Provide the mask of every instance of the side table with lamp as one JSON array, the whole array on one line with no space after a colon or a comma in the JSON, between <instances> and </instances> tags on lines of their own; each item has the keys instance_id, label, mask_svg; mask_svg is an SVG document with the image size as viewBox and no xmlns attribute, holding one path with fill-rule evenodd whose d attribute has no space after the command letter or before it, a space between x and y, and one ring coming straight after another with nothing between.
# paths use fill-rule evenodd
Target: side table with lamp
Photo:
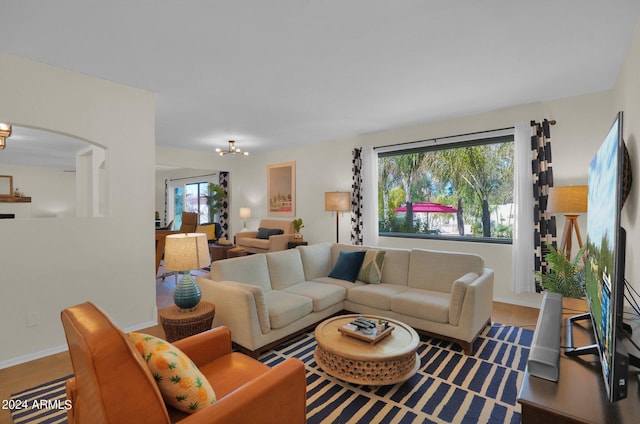
<instances>
[{"instance_id":1,"label":"side table with lamp","mask_svg":"<svg viewBox=\"0 0 640 424\"><path fill-rule=\"evenodd\" d=\"M176 286L174 293L174 306L162 309L159 313L160 319L168 341L174 341L210 329L214 318L215 306L208 302L200 302L201 292L190 271L207 266L211 263L206 233L182 233L166 236L164 263L164 269L181 273L182 277Z\"/></svg>"}]
</instances>

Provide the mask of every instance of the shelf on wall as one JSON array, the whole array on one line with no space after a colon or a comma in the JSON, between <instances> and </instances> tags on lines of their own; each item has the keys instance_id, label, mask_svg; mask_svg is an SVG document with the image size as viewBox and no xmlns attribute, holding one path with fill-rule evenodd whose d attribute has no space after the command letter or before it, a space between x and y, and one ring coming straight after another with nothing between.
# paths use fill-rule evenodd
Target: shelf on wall
<instances>
[{"instance_id":1,"label":"shelf on wall","mask_svg":"<svg viewBox=\"0 0 640 424\"><path fill-rule=\"evenodd\" d=\"M21 196L20 197L14 196L7 196L3 197L0 197L0 203L30 203L31 201L31 197L27 197Z\"/></svg>"}]
</instances>

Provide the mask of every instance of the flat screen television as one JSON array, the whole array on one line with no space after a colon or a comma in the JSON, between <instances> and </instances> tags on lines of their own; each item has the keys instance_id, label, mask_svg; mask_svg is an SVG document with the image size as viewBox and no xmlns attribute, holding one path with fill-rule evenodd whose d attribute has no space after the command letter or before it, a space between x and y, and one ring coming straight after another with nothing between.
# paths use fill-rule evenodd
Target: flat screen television
<instances>
[{"instance_id":1,"label":"flat screen television","mask_svg":"<svg viewBox=\"0 0 640 424\"><path fill-rule=\"evenodd\" d=\"M624 335L623 322L623 312L626 234L621 224L621 211L630 189L631 177L629 158L623 139L623 113L619 111L607 135L589 166L588 177L588 205L586 253L585 260L585 291L590 313L568 318L565 354L571 356L593 354L598 355L607 397L611 403L627 397L627 381L629 357L621 341ZM571 323L590 317L596 343L592 345L578 348L572 346Z\"/></svg>"}]
</instances>

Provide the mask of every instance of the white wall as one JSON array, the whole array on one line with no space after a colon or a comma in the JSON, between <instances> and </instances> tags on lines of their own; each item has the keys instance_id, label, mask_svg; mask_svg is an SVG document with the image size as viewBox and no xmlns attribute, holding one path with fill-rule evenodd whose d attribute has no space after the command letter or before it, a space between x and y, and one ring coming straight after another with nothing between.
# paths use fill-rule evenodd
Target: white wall
<instances>
[{"instance_id":1,"label":"white wall","mask_svg":"<svg viewBox=\"0 0 640 424\"><path fill-rule=\"evenodd\" d=\"M154 99L150 93L0 53L0 94L0 118L10 123L64 133L107 148L111 172L108 173L109 211L107 217L78 219L74 218L0 220L0 277L2 288L0 302L0 368L67 348L59 316L62 309L84 301L93 301L106 311L122 328L139 328L155 323L154 237L152 221L154 202L154 191L147 189L154 184ZM19 176L15 184L33 197L44 197L35 184L47 185L46 175L34 173L33 178L42 177L38 183L15 171ZM53 187L48 189L54 196L57 190ZM38 325L28 326L30 320Z\"/></svg>"},{"instance_id":2,"label":"white wall","mask_svg":"<svg viewBox=\"0 0 640 424\"><path fill-rule=\"evenodd\" d=\"M75 173L69 172L54 168L27 166L20 166L1 164L0 169L0 175L12 175L14 188L19 188L20 192L25 196L31 197L31 203L0 203L0 213L14 213L17 219L32 218L74 217L76 212L76 192Z\"/></svg>"},{"instance_id":3,"label":"white wall","mask_svg":"<svg viewBox=\"0 0 640 424\"><path fill-rule=\"evenodd\" d=\"M615 97L615 110L622 110L624 114L624 120L623 124L624 130L623 136L630 155L633 179L631 192L622 210L622 224L627 231L626 270L625 275L627 280L633 285L636 290L640 290L640 227L639 223L640 181L640 57L640 23L637 28L624 65L619 76L614 89ZM610 120L613 121L613 113Z\"/></svg>"}]
</instances>

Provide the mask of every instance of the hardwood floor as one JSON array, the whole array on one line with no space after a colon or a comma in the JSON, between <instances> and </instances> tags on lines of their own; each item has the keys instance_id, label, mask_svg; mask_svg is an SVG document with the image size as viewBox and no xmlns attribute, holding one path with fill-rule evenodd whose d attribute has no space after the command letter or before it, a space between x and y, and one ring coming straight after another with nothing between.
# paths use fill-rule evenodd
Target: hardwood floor
<instances>
[{"instance_id":1,"label":"hardwood floor","mask_svg":"<svg viewBox=\"0 0 640 424\"><path fill-rule=\"evenodd\" d=\"M0 399L4 400L9 399L10 395L48 381L68 375L73 372L69 356L67 352L60 353L0 370ZM506 325L514 325L534 329L536 325L539 309L503 303L494 302L492 320ZM156 279L157 299L157 305L159 309L169 306L173 304L172 294L175 286L175 279L172 275L163 279ZM157 325L140 331L164 338L165 336L161 326ZM9 412L5 410L0 410L0 423L11 422ZM158 275L162 275L161 271Z\"/></svg>"}]
</instances>

